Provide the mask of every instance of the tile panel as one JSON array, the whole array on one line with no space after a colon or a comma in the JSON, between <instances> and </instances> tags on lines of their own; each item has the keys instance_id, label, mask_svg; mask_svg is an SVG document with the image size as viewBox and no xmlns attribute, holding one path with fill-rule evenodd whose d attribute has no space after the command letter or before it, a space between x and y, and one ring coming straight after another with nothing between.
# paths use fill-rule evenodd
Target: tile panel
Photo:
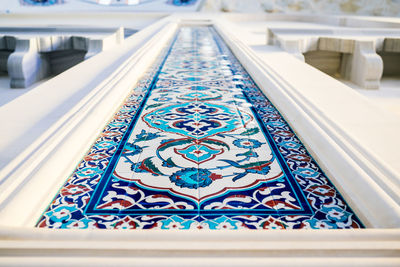
<instances>
[{"instance_id":1,"label":"tile panel","mask_svg":"<svg viewBox=\"0 0 400 267\"><path fill-rule=\"evenodd\" d=\"M361 228L363 225L307 151L278 111L255 84L212 27L180 27L175 39L152 69L145 75L119 110L105 128L92 148L38 221L37 227L60 228L199 229L230 229Z\"/></svg>"}]
</instances>

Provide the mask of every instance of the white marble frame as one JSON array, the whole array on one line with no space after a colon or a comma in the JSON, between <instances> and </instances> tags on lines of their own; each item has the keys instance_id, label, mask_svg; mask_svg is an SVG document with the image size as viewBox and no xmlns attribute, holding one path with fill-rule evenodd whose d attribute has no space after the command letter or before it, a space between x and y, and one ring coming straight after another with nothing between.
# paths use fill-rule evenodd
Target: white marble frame
<instances>
[{"instance_id":1,"label":"white marble frame","mask_svg":"<svg viewBox=\"0 0 400 267\"><path fill-rule=\"evenodd\" d=\"M221 230L207 231L185 230L95 230L91 231L73 230L25 229L15 228L1 228L0 233L0 266L136 266L271 266L399 266L400 234L399 230L381 229L355 230L323 230L289 231L285 230L259 231Z\"/></svg>"},{"instance_id":2,"label":"white marble frame","mask_svg":"<svg viewBox=\"0 0 400 267\"><path fill-rule=\"evenodd\" d=\"M52 102L27 118L17 114L19 101L0 110L0 119L10 127L1 133L3 142L15 140L12 134L19 130L23 133L37 127L47 128L36 139L25 141L27 147L0 172L0 243L1 265L21 264L28 265L80 264L95 263L99 265L114 264L135 264L141 266L160 264L178 266L192 265L196 266L229 264L229 266L274 264L322 266L352 264L362 266L382 265L395 266L400 262L399 254L400 248L399 170L397 165L399 141L389 130L398 131L400 127L399 121L380 110L372 110L369 104L346 87L333 79L316 71L282 51L277 51L283 69L288 64L295 68L302 68L305 73L336 89L336 96L330 90L327 96L331 102L340 101L340 97L346 97L368 115L378 112L370 121L357 122L357 114L343 117L332 116L332 107L311 100L320 97L318 88L307 88L309 81L296 77L281 77L280 71L266 55L249 47L241 41L240 34L228 21L214 17L191 16L175 15L161 20L139 32L127 40L121 50L102 53L73 68L35 89L41 94L57 85L86 93L71 100L69 95L48 96L62 101ZM170 232L142 230L126 231L37 229L33 227L37 219L84 154L131 87L174 34L178 23L212 23L261 88L286 118L310 151L362 220L368 227L381 229L314 231L190 231ZM356 135L368 129L378 118L387 129L383 134L395 143L374 139L378 132L371 132L372 138ZM50 112L66 104L71 104L55 121L46 117L46 111ZM65 82L79 74L88 74L88 68L93 74L67 86ZM20 125L37 117L47 119L48 123ZM106 69L122 62L121 66L110 73ZM351 112L349 105L344 105L342 112ZM67 258L78 253L82 256L74 258ZM28 105L28 111L35 108Z\"/></svg>"}]
</instances>

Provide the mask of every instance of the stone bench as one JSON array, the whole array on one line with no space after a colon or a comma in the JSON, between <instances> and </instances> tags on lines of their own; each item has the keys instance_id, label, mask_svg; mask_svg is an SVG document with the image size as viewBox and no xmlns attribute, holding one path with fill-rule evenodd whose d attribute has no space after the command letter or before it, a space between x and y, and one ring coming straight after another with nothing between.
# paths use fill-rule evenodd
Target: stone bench
<instances>
[{"instance_id":1,"label":"stone bench","mask_svg":"<svg viewBox=\"0 0 400 267\"><path fill-rule=\"evenodd\" d=\"M300 29L268 29L267 36L267 44L272 45L277 45L301 60L332 76L338 76L344 79L349 80L363 88L370 89L378 89L382 75L395 73L400 67L392 57L398 57L400 63L400 37L385 37L385 35L400 35L400 32L393 31L380 31L376 30L364 31L364 35L356 35L354 29Z\"/></svg>"},{"instance_id":2,"label":"stone bench","mask_svg":"<svg viewBox=\"0 0 400 267\"><path fill-rule=\"evenodd\" d=\"M25 88L46 77L53 75L57 75L64 71L102 51L109 49L123 41L124 37L124 32L122 28L118 29L106 30L96 29L97 32L88 33L83 30L82 35L77 36L71 29L52 32L51 28L46 31L40 31L40 29L26 29L12 29L13 35L0 35L0 71L7 71L11 79L10 84L10 88ZM10 32L10 29L5 30L0 28L0 32Z\"/></svg>"},{"instance_id":3,"label":"stone bench","mask_svg":"<svg viewBox=\"0 0 400 267\"><path fill-rule=\"evenodd\" d=\"M381 46L378 46L378 54L382 59L384 63L383 75L389 77L393 76L400 77L400 38L385 38Z\"/></svg>"}]
</instances>

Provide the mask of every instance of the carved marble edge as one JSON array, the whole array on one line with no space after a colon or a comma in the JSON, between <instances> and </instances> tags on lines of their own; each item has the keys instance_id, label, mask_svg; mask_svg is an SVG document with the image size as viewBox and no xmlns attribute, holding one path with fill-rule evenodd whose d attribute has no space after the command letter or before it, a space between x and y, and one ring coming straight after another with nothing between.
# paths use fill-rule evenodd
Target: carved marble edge
<instances>
[{"instance_id":1,"label":"carved marble edge","mask_svg":"<svg viewBox=\"0 0 400 267\"><path fill-rule=\"evenodd\" d=\"M357 140L347 134L345 129L335 121L325 115L323 110L307 99L314 94L309 92L307 97L301 93L303 83L297 89L295 84L291 84L274 69L269 62L258 55L239 38L239 31L232 31L233 25L221 20L215 23L215 27L259 86L283 114L308 149L331 178L340 191L365 224L370 227L400 227L400 175L393 167L375 156L365 143ZM278 64L292 69L295 62L291 62L281 59ZM306 68L302 70L302 75L310 75L309 79L316 78L316 75L308 71L305 63ZM390 121L393 117L389 116L388 120L394 125L387 125L392 128L400 126L398 121ZM339 87L344 86L331 78L330 86L335 83ZM342 112L352 112L350 109ZM363 125L368 128L373 125Z\"/></svg>"},{"instance_id":2,"label":"carved marble edge","mask_svg":"<svg viewBox=\"0 0 400 267\"><path fill-rule=\"evenodd\" d=\"M400 231L395 229L323 230L309 230L305 231L291 230L263 231L241 230L237 231L155 230L134 231L114 230L110 231L100 230L87 231L77 230L30 229L18 228L1 228L0 233L0 266L9 264L31 266L58 264L66 265L71 264L82 266L88 264L99 266L109 265L152 266L159 264L166 266L224 266L262 266L273 264L281 266L339 266L396 266L400 261Z\"/></svg>"},{"instance_id":3,"label":"carved marble edge","mask_svg":"<svg viewBox=\"0 0 400 267\"><path fill-rule=\"evenodd\" d=\"M52 90L56 85L69 90L83 91L86 86L84 97L72 101L67 98L63 104L72 105L66 112L11 162L4 168L0 172L0 225L28 225L33 226L38 218L59 188L74 169L91 145L107 121L130 91L133 85L153 62L158 54L175 31L177 24L173 21L164 19L151 25L125 42L125 46L109 55L102 53L58 76L42 86L43 90ZM76 89L68 80L72 77L89 71L99 80L94 87L92 81L87 84L76 84ZM42 117L51 116L54 103L48 103L43 105L49 113ZM15 128L27 118L17 116ZM0 115L6 116L7 109L3 109ZM110 68L110 64L117 65L115 69ZM11 110L19 106L10 106ZM11 133L13 125L9 125L10 129Z\"/></svg>"}]
</instances>

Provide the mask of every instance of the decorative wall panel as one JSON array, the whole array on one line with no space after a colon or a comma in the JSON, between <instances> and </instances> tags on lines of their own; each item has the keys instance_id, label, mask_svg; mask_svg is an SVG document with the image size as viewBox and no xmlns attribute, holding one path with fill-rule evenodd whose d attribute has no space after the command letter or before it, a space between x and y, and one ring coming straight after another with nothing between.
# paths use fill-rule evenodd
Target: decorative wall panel
<instances>
[{"instance_id":1,"label":"decorative wall panel","mask_svg":"<svg viewBox=\"0 0 400 267\"><path fill-rule=\"evenodd\" d=\"M241 228L262 229L325 228L361 228L362 224L309 154L277 110L255 84L212 27L181 27L175 39L151 71L141 80L101 134L98 139L39 220L37 227L62 228L91 228L190 229L237 229Z\"/></svg>"}]
</instances>

